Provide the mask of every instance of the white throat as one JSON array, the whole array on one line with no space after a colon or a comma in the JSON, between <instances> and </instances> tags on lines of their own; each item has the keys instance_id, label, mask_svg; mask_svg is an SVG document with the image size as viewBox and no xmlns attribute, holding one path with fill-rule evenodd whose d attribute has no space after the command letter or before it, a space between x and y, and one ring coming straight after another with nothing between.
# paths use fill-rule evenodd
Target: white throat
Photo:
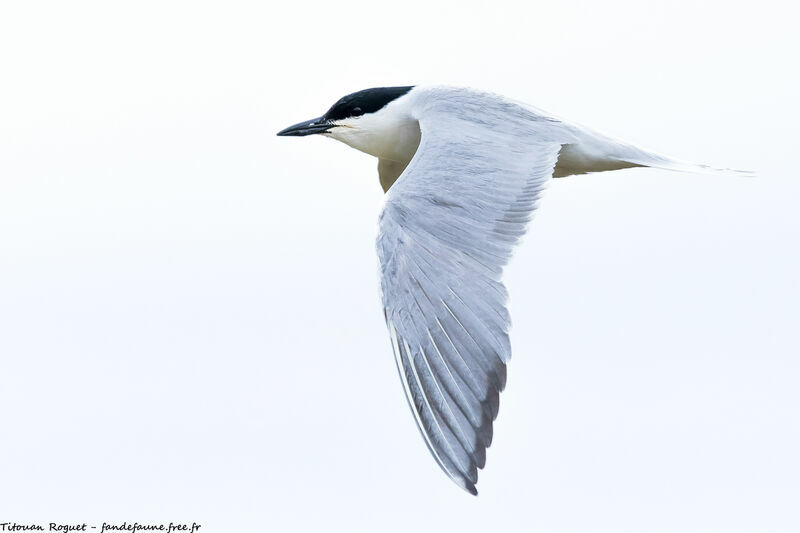
<instances>
[{"instance_id":1,"label":"white throat","mask_svg":"<svg viewBox=\"0 0 800 533\"><path fill-rule=\"evenodd\" d=\"M420 141L420 130L418 121L410 116L403 101L406 97L402 97L376 112L337 121L337 126L325 134L356 149L383 160L391 161L405 165L410 161L416 151Z\"/></svg>"}]
</instances>

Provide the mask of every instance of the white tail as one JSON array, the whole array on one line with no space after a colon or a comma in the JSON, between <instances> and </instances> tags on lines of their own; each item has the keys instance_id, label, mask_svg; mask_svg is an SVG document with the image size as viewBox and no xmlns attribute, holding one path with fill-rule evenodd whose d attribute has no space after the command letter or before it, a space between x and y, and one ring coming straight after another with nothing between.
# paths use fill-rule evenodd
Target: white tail
<instances>
[{"instance_id":1,"label":"white tail","mask_svg":"<svg viewBox=\"0 0 800 533\"><path fill-rule=\"evenodd\" d=\"M633 145L619 141L587 129L576 129L578 142L563 145L553 176L557 178L572 175L636 167L650 167L674 171L700 173L729 173L744 177L755 177L755 172L724 168L719 168L678 160L639 148Z\"/></svg>"}]
</instances>

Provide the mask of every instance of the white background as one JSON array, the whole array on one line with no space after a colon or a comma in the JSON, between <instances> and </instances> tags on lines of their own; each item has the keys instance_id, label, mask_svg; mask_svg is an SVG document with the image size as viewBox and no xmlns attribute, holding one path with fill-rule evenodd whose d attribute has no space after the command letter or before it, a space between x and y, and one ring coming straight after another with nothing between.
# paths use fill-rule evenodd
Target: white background
<instances>
[{"instance_id":1,"label":"white background","mask_svg":"<svg viewBox=\"0 0 800 533\"><path fill-rule=\"evenodd\" d=\"M787 2L370 2L353 3L2 2L0 13L0 521L201 522L206 533L244 531L796 532L800 530L799 241L797 15ZM554 181L507 273L514 324L509 378L477 499L459 490L439 471L416 430L399 382L380 308L374 240L382 196L373 159L325 138L276 138L276 130L322 113L340 96L366 87L429 83L468 85L501 93L633 142L686 160L758 171L755 179L637 169Z\"/></svg>"}]
</instances>

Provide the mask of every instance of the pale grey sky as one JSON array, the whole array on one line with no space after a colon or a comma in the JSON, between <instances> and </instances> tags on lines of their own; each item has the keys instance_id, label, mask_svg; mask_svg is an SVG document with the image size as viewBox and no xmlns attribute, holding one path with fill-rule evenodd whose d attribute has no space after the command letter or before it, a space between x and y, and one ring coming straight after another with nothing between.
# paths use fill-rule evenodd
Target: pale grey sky
<instances>
[{"instance_id":1,"label":"pale grey sky","mask_svg":"<svg viewBox=\"0 0 800 533\"><path fill-rule=\"evenodd\" d=\"M796 169L798 105L796 9L790 2L365 2L251 2L4 2L0 8L0 451L0 521L198 521L206 531L305 531L787 532L800 530L799 381L800 182ZM373 159L329 140L276 138L275 131L319 114L342 95L365 87L428 83L468 85L505 94L620 138L686 160L758 171L755 179L635 169L553 182L507 274L514 325L509 377L477 499L459 490L439 471L420 437L404 399L380 309L374 239L382 198Z\"/></svg>"}]
</instances>

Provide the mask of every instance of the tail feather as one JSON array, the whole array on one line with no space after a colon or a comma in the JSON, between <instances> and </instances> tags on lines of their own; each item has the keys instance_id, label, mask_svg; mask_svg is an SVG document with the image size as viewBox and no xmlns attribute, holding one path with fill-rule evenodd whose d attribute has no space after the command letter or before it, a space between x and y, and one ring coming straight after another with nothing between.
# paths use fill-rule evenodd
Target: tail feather
<instances>
[{"instance_id":1,"label":"tail feather","mask_svg":"<svg viewBox=\"0 0 800 533\"><path fill-rule=\"evenodd\" d=\"M726 173L746 177L756 176L754 172L727 168L720 168L683 161L645 150L629 144L613 140L604 136L592 135L581 142L563 145L559 157L553 176L557 178L573 175L636 167L649 167L674 171L709 174Z\"/></svg>"},{"instance_id":2,"label":"tail feather","mask_svg":"<svg viewBox=\"0 0 800 533\"><path fill-rule=\"evenodd\" d=\"M722 173L731 174L735 174L741 177L755 177L755 172L729 168L723 168L715 167L703 164L699 164L672 158L655 153L643 150L637 147L629 146L627 150L623 150L618 156L624 161L640 166L655 168L673 171L709 174L717 174Z\"/></svg>"}]
</instances>

